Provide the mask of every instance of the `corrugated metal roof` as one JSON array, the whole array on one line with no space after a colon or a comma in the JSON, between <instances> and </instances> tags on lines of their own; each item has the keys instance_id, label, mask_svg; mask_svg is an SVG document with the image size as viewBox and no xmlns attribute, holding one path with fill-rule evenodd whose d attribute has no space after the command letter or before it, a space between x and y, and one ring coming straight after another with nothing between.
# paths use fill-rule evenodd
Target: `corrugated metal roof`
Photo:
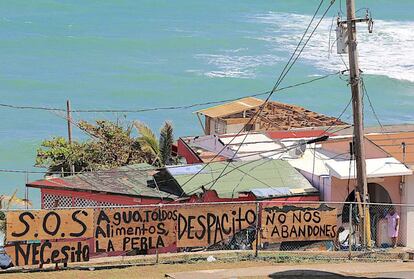
<instances>
[{"instance_id":1,"label":"corrugated metal roof","mask_svg":"<svg viewBox=\"0 0 414 279\"><path fill-rule=\"evenodd\" d=\"M264 103L264 100L252 97L247 97L238 100L221 105L201 110L200 110L195 113L199 113L207 116L213 118L222 117L247 110L259 107L260 106Z\"/></svg>"},{"instance_id":2,"label":"corrugated metal roof","mask_svg":"<svg viewBox=\"0 0 414 279\"><path fill-rule=\"evenodd\" d=\"M268 188L252 189L252 192L256 197L261 198L277 197L284 196L288 196L292 195L292 192L291 192L289 187L279 187L281 188L277 188L271 189L273 188Z\"/></svg>"},{"instance_id":3,"label":"corrugated metal roof","mask_svg":"<svg viewBox=\"0 0 414 279\"><path fill-rule=\"evenodd\" d=\"M272 160L266 159L252 162L232 162L224 172L224 175L213 185L214 180L218 178L227 164L227 162L214 162L205 167L204 171L193 177L193 174L175 174L177 167L174 167L175 170L171 174L187 195L198 193L202 193L201 185L208 190L215 190L220 198L237 198L240 193L250 192L254 189L274 189L276 194L278 189L283 189L288 188L291 192L282 191L280 196L301 195L315 194L319 192L295 169L286 162L282 160ZM189 181L192 176L193 178Z\"/></svg>"},{"instance_id":4,"label":"corrugated metal roof","mask_svg":"<svg viewBox=\"0 0 414 279\"><path fill-rule=\"evenodd\" d=\"M92 191L134 196L161 198L174 198L174 196L164 192L161 192L156 189L148 187L148 180L154 179L150 172L153 172L153 167L148 164L144 163L134 165L126 166L107 171L90 172L61 178L53 178L34 181L27 184L28 187L49 188L56 188L70 190Z\"/></svg>"},{"instance_id":5,"label":"corrugated metal roof","mask_svg":"<svg viewBox=\"0 0 414 279\"><path fill-rule=\"evenodd\" d=\"M195 174L199 172L204 172L206 171L202 170L202 165L198 164L194 165L189 165L178 167L170 167L169 170L170 174L175 175L190 175Z\"/></svg>"},{"instance_id":6,"label":"corrugated metal roof","mask_svg":"<svg viewBox=\"0 0 414 279\"><path fill-rule=\"evenodd\" d=\"M263 158L267 158L279 153L285 146L279 142L271 139L264 134L258 133L252 133L248 134L244 134L232 136L220 136L221 141L237 154L234 158L236 160L249 161L258 159Z\"/></svg>"}]
</instances>

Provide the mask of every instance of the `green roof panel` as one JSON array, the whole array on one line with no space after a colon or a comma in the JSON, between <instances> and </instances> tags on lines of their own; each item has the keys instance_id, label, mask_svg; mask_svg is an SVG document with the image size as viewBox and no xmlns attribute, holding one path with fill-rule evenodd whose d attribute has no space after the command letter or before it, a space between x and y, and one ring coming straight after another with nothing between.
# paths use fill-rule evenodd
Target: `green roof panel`
<instances>
[{"instance_id":1,"label":"green roof panel","mask_svg":"<svg viewBox=\"0 0 414 279\"><path fill-rule=\"evenodd\" d=\"M188 169L188 172L182 171L176 166L171 168L170 173L181 186L184 192L188 195L202 192L202 186L208 190L215 190L220 198L234 198L238 197L240 193L250 192L255 189L266 190L273 190L280 193L282 189L287 189L288 194L283 195L301 195L314 194L318 192L309 182L308 180L287 162L282 160L273 160L265 159L261 160L247 162L245 161L231 162L226 169L228 162L213 162L209 164L198 174L193 176L206 165L202 164L195 168ZM221 174L221 178L217 179Z\"/></svg>"}]
</instances>

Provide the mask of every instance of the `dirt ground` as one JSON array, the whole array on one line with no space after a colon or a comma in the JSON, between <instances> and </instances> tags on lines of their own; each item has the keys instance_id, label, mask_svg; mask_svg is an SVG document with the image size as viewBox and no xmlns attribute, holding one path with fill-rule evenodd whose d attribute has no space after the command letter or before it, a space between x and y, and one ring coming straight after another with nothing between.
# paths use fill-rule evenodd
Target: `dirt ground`
<instances>
[{"instance_id":1,"label":"dirt ground","mask_svg":"<svg viewBox=\"0 0 414 279\"><path fill-rule=\"evenodd\" d=\"M70 279L74 278L83 279L100 279L104 278L113 279L152 278L164 278L166 273L211 269L225 269L258 266L269 266L270 262L260 261L254 261L250 262L244 261L243 262L231 263L207 263L209 262L190 264L165 264L146 266L139 266L133 267L91 271L69 270L63 271L43 272L27 273L5 274L0 275L0 278L15 279Z\"/></svg>"},{"instance_id":2,"label":"dirt ground","mask_svg":"<svg viewBox=\"0 0 414 279\"><path fill-rule=\"evenodd\" d=\"M251 251L214 251L210 252L196 252L189 254L185 253L175 254L162 254L158 257L161 264L156 265L150 264L155 262L156 256L136 256L124 257L98 258L92 259L86 263L82 263L83 270L71 270L51 271L8 273L0 274L0 279L6 278L47 279L55 279L83 278L87 279L124 278L128 279L137 278L164 278L165 274L184 272L192 272L202 270L223 270L232 269L232 270L255 267L263 271L266 267L272 269L274 268L279 269L283 266L286 268L317 264L345 264L361 262L359 260L353 261L347 261L347 253L328 254L324 255L323 252L281 253L276 253L271 251L267 252L262 251L259 257L255 258ZM399 257L399 252L394 255L385 253L376 255L366 259L366 262L387 262L395 262ZM216 262L207 262L207 257L210 255L214 256ZM79 263L68 264L72 268L79 266ZM267 276L251 277L252 278L268 278ZM242 275L247 276L245 272L241 271ZM53 268L53 265L45 268ZM92 270L84 270L89 267ZM192 275L190 279L196 279ZM94 266L97 270L93 270Z\"/></svg>"},{"instance_id":3,"label":"dirt ground","mask_svg":"<svg viewBox=\"0 0 414 279\"><path fill-rule=\"evenodd\" d=\"M238 262L212 262L214 263L203 262L183 264L183 263L153 265L141 266L135 266L124 268L116 268L100 270L74 270L43 272L7 274L0 275L0 279L4 278L39 279L67 279L71 278L90 279L108 279L158 278L164 278L167 273L175 277L173 278L192 279L201 278L205 279L216 278L269 278L269 274L280 274L281 278L287 278L284 273L293 271L296 275L292 275L288 278L296 278L297 274L301 278L309 278L310 274L314 275L313 279L318 273L322 274L339 275L339 277L328 277L331 278L343 278L338 274L357 276L369 276L364 278L369 278L377 276L389 278L414 278L414 262L405 263L401 262L375 262L371 263L359 262L325 263L291 264L283 263L274 263L267 261L240 261ZM305 270L307 272L304 277Z\"/></svg>"}]
</instances>

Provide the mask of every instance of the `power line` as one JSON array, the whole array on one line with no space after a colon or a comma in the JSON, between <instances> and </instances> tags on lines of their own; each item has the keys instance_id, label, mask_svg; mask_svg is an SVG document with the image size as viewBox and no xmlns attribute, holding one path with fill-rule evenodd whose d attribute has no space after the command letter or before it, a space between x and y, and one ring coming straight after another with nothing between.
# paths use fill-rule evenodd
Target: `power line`
<instances>
[{"instance_id":1,"label":"power line","mask_svg":"<svg viewBox=\"0 0 414 279\"><path fill-rule=\"evenodd\" d=\"M47 174L54 175L71 174L80 175L78 174L101 173L123 173L141 171L145 171L158 170L163 169L158 167L149 167L147 168L142 168L138 170L91 170L83 172L74 172L61 171L57 172L43 171L33 171L17 169L0 169L0 173L13 173L34 174ZM276 149L272 149L264 151L253 152L242 156L238 156L238 158L245 158L263 154L268 153L274 151L283 151L283 148L278 148ZM331 132L336 133L342 130L347 129L353 125L347 125ZM336 119L338 119L342 116L349 106L350 101L345 108L341 113ZM334 126L331 125L318 136L324 135L328 131ZM176 166L167 166L167 168L176 168L186 166L187 165L178 165ZM414 137L409 137L405 138L392 138L395 140L402 139L400 140L409 139L414 139ZM265 142L271 142L269 141L262 141ZM231 145L230 143L225 146ZM405 145L411 145L410 143ZM394 145L388 145L393 147ZM396 147L400 145L395 145ZM193 164L186 164L191 165ZM389 146L385 145L383 146Z\"/></svg>"},{"instance_id":2,"label":"power line","mask_svg":"<svg viewBox=\"0 0 414 279\"><path fill-rule=\"evenodd\" d=\"M244 164L240 166L235 167L234 169L225 174L226 175L231 172L237 170L241 167L261 160L261 159L265 160L264 162L259 165L258 166L262 165L268 162L272 158L259 158L259 159L248 161ZM285 148L284 150L276 149L273 155L274 156L281 153L286 152L297 147L298 145L294 146L286 147ZM172 181L176 181L175 177L169 179L161 180L157 180L156 183L160 183ZM170 197L174 194L169 194L165 197L161 197L160 195L160 199L170 199ZM61 186L67 186L58 182L60 181L52 181L55 183ZM258 154L263 153L267 153L272 150L268 150L266 151L262 151L258 152ZM267 184L262 181L258 181L262 183L263 183L269 187L274 189L275 188ZM158 169L159 171L159 168L145 168L145 170L149 170ZM32 173L27 171L20 170L17 172L28 173ZM168 168L180 167L184 167L181 165L177 165L179 166L171 166ZM241 172L250 176L253 178L255 178L245 172L241 170L240 169ZM95 195L93 194L89 195L85 196L87 197L92 197ZM177 201L178 199L173 200L169 201L172 202ZM104 172L112 172L110 171L101 171ZM130 172L128 171L121 171L124 172ZM41 172L35 172L38 173L43 173ZM215 172L211 172L212 174ZM1 169L0 172L2 171Z\"/></svg>"},{"instance_id":3,"label":"power line","mask_svg":"<svg viewBox=\"0 0 414 279\"><path fill-rule=\"evenodd\" d=\"M108 109L102 110L71 110L71 112L77 112L75 113L84 112L127 112L142 112L146 111L167 110L184 109L199 106L215 104L239 100L246 97L256 97L264 95L270 93L268 92L254 94L236 98L200 103L193 104L189 105L172 107L166 107L150 108L138 110L112 110ZM66 113L68 110L57 108L47 107L25 106L19 106L1 103L0 102L0 107L4 107L14 109L22 109L41 110L48 111L61 118L68 121L75 126L92 138L96 138L96 135L89 132L84 129L82 129L78 123L72 119L68 119L65 115L59 113ZM301 82L278 89L275 91L281 91L312 83L339 74L343 74L343 71L337 71L339 72L332 73L302 82ZM34 174L38 173L49 174L80 174L85 172L58 172L38 171L12 170L0 169L0 172L30 173Z\"/></svg>"},{"instance_id":4,"label":"power line","mask_svg":"<svg viewBox=\"0 0 414 279\"><path fill-rule=\"evenodd\" d=\"M384 127L381 122L377 114L369 95L365 85L364 79L361 78L361 86L363 90L364 95L367 96L368 101L371 109L375 118L379 125L383 134L385 134L385 131Z\"/></svg>"},{"instance_id":5,"label":"power line","mask_svg":"<svg viewBox=\"0 0 414 279\"><path fill-rule=\"evenodd\" d=\"M72 117L70 118L67 117L67 115L61 115L60 116L59 111L49 111L52 113L56 116L63 119L67 121L92 138L97 138L97 136L84 129L80 126L78 122L74 121Z\"/></svg>"},{"instance_id":6,"label":"power line","mask_svg":"<svg viewBox=\"0 0 414 279\"><path fill-rule=\"evenodd\" d=\"M277 149L274 150L276 153L271 156L269 156L266 158L262 158L250 161L251 162L255 162L261 159L268 160L272 160L272 156L274 156L281 153L285 153L294 148L298 147L299 145L295 146L293 144L292 148L286 149L286 147ZM341 112L336 119L339 119L346 111L350 105L352 100L352 97L345 107ZM201 186L186 194L186 195L190 195L194 193L206 185L207 185L213 181L210 181L209 183L201 185ZM333 133L339 132L339 131L347 129L353 126L354 125L348 125L344 127L341 127L338 129L332 132ZM313 139L316 139L326 134L328 130L330 130L333 126L332 124L317 137ZM266 150L267 151L262 151L259 153L263 154L271 152L273 150ZM332 159L333 159L340 156L345 154L338 154L338 155L331 158ZM239 166L232 170L235 170L247 164L242 164L244 165ZM182 195L177 199L175 200L177 200L182 197ZM248 155L251 156L253 155Z\"/></svg>"},{"instance_id":7,"label":"power line","mask_svg":"<svg viewBox=\"0 0 414 279\"><path fill-rule=\"evenodd\" d=\"M270 161L274 159L272 157L278 154L289 152L289 151L299 147L300 146L304 144L310 144L315 142L319 140L320 141L326 140L327 139L323 137L321 138L316 138L306 141L308 142L303 143L299 143L288 147L280 148L281 149L275 151L274 154L266 158L261 158L249 161L245 163L235 167L227 172L223 174L219 177L210 181L207 183L205 183L199 187L198 187L187 193L185 194L190 195L191 195L198 191L198 190L219 179L224 176L228 175L228 174L241 168L249 164L254 163L261 160L264 160L264 162L257 166L259 166L269 162ZM269 151L263 151L260 153L269 153ZM211 189L211 187L208 188Z\"/></svg>"},{"instance_id":8,"label":"power line","mask_svg":"<svg viewBox=\"0 0 414 279\"><path fill-rule=\"evenodd\" d=\"M144 171L152 171L164 169L168 169L179 168L188 166L192 166L195 164L184 164L180 165L174 165L162 167L155 167L151 166L151 167L137 169L121 170L116 170L112 169L108 170L92 170L80 172L61 171L57 172L50 172L46 170L42 171L41 170L37 171L33 171L17 169L0 169L0 173L13 173L46 174L54 175L65 174L73 174L75 175L101 173L103 174L120 173L124 173ZM264 151L251 152L242 156L238 156L238 158L246 158L272 152L275 151L279 151L284 148L275 148L277 149L272 149Z\"/></svg>"},{"instance_id":9,"label":"power line","mask_svg":"<svg viewBox=\"0 0 414 279\"><path fill-rule=\"evenodd\" d=\"M322 16L305 42L297 55L294 59L293 58L295 55L307 33L322 4L324 0L321 1L306 29L294 51L291 56L289 60L284 67L276 83L269 94L265 101L260 107L260 108L249 120L244 126L231 140L228 144L230 144L241 132L245 130L248 125L251 125L251 121L256 122L258 117L263 110L265 106L284 78L288 73L295 63L303 51L312 36L328 11L333 4L334 0L331 1L329 6ZM240 148L243 144L249 134L250 130L248 130L238 149L233 155L224 169L223 169L221 174L210 187L210 190L221 176L229 165L231 160L233 160ZM189 182L209 165L207 163L201 170L196 173L182 185L184 186ZM213 161L225 148L227 145L214 156ZM293 63L289 63L293 60Z\"/></svg>"},{"instance_id":10,"label":"power line","mask_svg":"<svg viewBox=\"0 0 414 279\"><path fill-rule=\"evenodd\" d=\"M31 173L44 173L46 172L39 171L35 171L13 170L8 170L0 169L0 172L11 172L28 174ZM226 175L232 172L233 171L238 169L243 166L259 161L263 159L265 160L269 160L269 158L260 158L255 160L249 161L246 163L242 165L236 167L232 170L224 174ZM274 154L272 156L276 155L280 153L287 152L297 147L298 146L293 146L289 147L285 147L282 151L280 148L275 150ZM104 171L94 171L97 172L107 173L130 172L137 171L137 170L128 170L110 171L112 170L107 171L103 170ZM173 178L169 178L171 179L159 180L155 182L157 183L161 183L165 182L174 181L177 179ZM268 185L266 183L262 181L255 178L247 173L243 171L240 171L243 173L253 178L266 185ZM139 171L144 170L160 170L160 168L144 168L146 169L142 169L138 170ZM261 151L256 154L267 153L268 153L272 150L267 150L265 151ZM162 197L162 199L168 199L174 194L169 194L165 197ZM183 167L183 165L180 165L176 166L171 166L167 168ZM55 183L60 185L59 181L52 181ZM177 200L182 197L172 200L172 202ZM189 193L186 193L190 195L191 195L193 191ZM195 192L200 188L197 188L194 192ZM67 186L62 184L61 184L61 186ZM90 172L85 173L88 174L92 172ZM272 188L270 185L268 186Z\"/></svg>"},{"instance_id":11,"label":"power line","mask_svg":"<svg viewBox=\"0 0 414 279\"><path fill-rule=\"evenodd\" d=\"M226 147L233 142L236 137L240 135L241 132L245 130L247 126L251 124L252 119L257 119L256 116L261 113L267 102L270 98L273 93L276 89L276 85L277 86L289 63L290 63L298 48L300 43L302 42L314 18L319 10L321 5L324 1L322 0L321 1L315 13L301 38L299 43L294 52L291 56L289 60L286 64L281 73L275 85L269 93L268 96L263 105L261 105L259 110L255 113L236 135L217 153L211 161L214 161L215 157L216 159ZM186 181L183 185L184 186L197 176L200 173L209 165L207 163L206 165ZM245 137L239 147L240 148L249 133L249 131L248 130L245 136ZM237 153L238 149L233 155L231 159L232 160ZM228 167L228 163L226 167L226 168L223 169L222 173L224 173L225 169Z\"/></svg>"},{"instance_id":12,"label":"power line","mask_svg":"<svg viewBox=\"0 0 414 279\"><path fill-rule=\"evenodd\" d=\"M276 83L269 94L264 103L256 113L252 117L245 126L250 125L250 121L253 121L253 126L264 109L267 103L278 87L284 79L298 59L312 36L318 27L324 17L332 5L334 1L331 1L331 3L312 31L303 45L297 55L296 54L305 37L313 22L318 12L322 5L324 0L321 0L316 10L305 31L297 45L294 51L285 65ZM248 130L236 152L234 153L232 158L222 172L223 173L230 163L231 160L235 157L249 134L250 130ZM220 175L217 180L209 187L212 188L216 182L220 179Z\"/></svg>"},{"instance_id":13,"label":"power line","mask_svg":"<svg viewBox=\"0 0 414 279\"><path fill-rule=\"evenodd\" d=\"M225 173L221 172L219 176L220 177L215 178L210 181L199 186L187 193L184 193L188 196L189 196L195 193L199 190L211 183L216 181L221 178L241 168L245 166L256 162L261 160L265 160L266 162L269 160L273 160L269 157L267 158L261 158L253 160L251 160L232 169ZM287 152L294 149L295 147L296 149L298 145L294 145L287 148L284 148L274 151L272 156L274 156L278 154ZM262 151L262 153L267 153L270 151ZM179 197L181 199L183 195ZM215 184L211 185L214 186L214 185ZM211 189L211 187L208 188Z\"/></svg>"},{"instance_id":14,"label":"power line","mask_svg":"<svg viewBox=\"0 0 414 279\"><path fill-rule=\"evenodd\" d=\"M318 158L319 159L323 161L335 159L349 153L340 153L342 154L338 154L332 157L323 158L319 156L317 156ZM272 157L268 157L266 158L265 158L263 163L257 165L252 167L249 171L251 171L254 169L267 163L273 159ZM244 179L245 175L243 175L238 184L233 188L232 193L232 197L233 199L234 192L239 186L242 180ZM267 183L261 182L267 186L272 189L276 189L270 185L266 184ZM312 153L313 152L316 155L315 148L314 146L313 151L312 150L312 148L310 149ZM301 145L299 144L294 147L296 148ZM276 170L280 175L279 169L276 169ZM285 153L289 151L289 150L285 151L283 152ZM275 154L271 156L274 156L278 154ZM283 181L282 179L283 184L285 184ZM236 168L238 167L236 166L235 166Z\"/></svg>"},{"instance_id":15,"label":"power line","mask_svg":"<svg viewBox=\"0 0 414 279\"><path fill-rule=\"evenodd\" d=\"M247 174L253 170L267 163L268 163L270 158L266 158L266 160L264 160L264 162L252 167L248 172L243 172L244 174L240 179L238 183L232 190L232 199L234 199L234 195L235 191L241 184L241 183L244 179L246 175ZM263 184L272 189L274 189L276 188L266 183L262 182ZM277 170L279 175L280 175L280 173L278 169L275 170ZM238 167L233 164L231 164L235 167ZM283 185L284 183L282 179ZM248 176L252 177L251 175Z\"/></svg>"},{"instance_id":16,"label":"power line","mask_svg":"<svg viewBox=\"0 0 414 279\"><path fill-rule=\"evenodd\" d=\"M14 109L26 109L37 110L54 111L59 111L66 112L66 110L65 109L57 108L48 107L36 106L20 106L3 103L0 103L1 108L2 107Z\"/></svg>"},{"instance_id":17,"label":"power line","mask_svg":"<svg viewBox=\"0 0 414 279\"><path fill-rule=\"evenodd\" d=\"M235 101L248 97L257 97L265 95L269 95L270 91L260 93L245 95L240 97L224 99L216 101L211 101L178 106L156 107L152 108L132 109L72 109L71 112L78 113L135 113L156 111L165 110L173 110L194 108L199 106L212 105L228 102ZM66 109L57 108L53 107L33 106L22 106L3 103L0 103L0 107L12 109L33 110L39 110L57 112L67 112ZM342 74L344 71L338 71L333 73L328 74L305 81L277 89L276 91L281 91L304 85L330 77L335 75Z\"/></svg>"},{"instance_id":18,"label":"power line","mask_svg":"<svg viewBox=\"0 0 414 279\"><path fill-rule=\"evenodd\" d=\"M89 174L100 173L104 174L119 173L126 173L144 171L151 171L158 170L166 168L177 168L195 165L193 164L185 164L181 165L177 165L167 166L163 168L158 167L154 167L142 168L136 170L132 169L126 170L94 170L79 172L62 171L56 172L51 172L46 170L42 171L41 170L37 171L24 170L20 169L0 169L0 173L7 173L40 174L48 174L52 175L69 174L79 175L84 174ZM269 149L269 150L253 152L246 153L245 155L240 156L236 157L239 159L251 157L269 153L280 151L287 152L283 149L287 147L283 147L281 148ZM380 145L383 146L401 146L396 144L397 145ZM261 159L269 158L267 157L262 157ZM414 144L405 144L408 145L414 145ZM277 155L276 153L271 156ZM349 126L345 127L349 129ZM337 155L343 155L342 153ZM221 161L222 162L225 160Z\"/></svg>"},{"instance_id":19,"label":"power line","mask_svg":"<svg viewBox=\"0 0 414 279\"><path fill-rule=\"evenodd\" d=\"M396 147L400 147L402 146L401 142L400 144L376 144L379 145L381 147L390 147L394 146ZM405 143L405 146L414 146L414 143Z\"/></svg>"},{"instance_id":20,"label":"power line","mask_svg":"<svg viewBox=\"0 0 414 279\"><path fill-rule=\"evenodd\" d=\"M269 92L263 93L259 93L262 95L269 94L267 99L261 109L257 115L258 116L263 109L265 104L266 104L274 92L282 90L282 89L277 90L277 87L288 73L296 61L299 57L307 43L312 36L314 32L334 1L331 1L331 4L315 28L302 48L299 53L290 66L286 65L282 73L274 87L270 93ZM122 111L120 110L99 110L101 111L95 110L73 110L76 112L132 112L124 110ZM168 107L164 108L153 108L150 110L167 109L177 109L177 107ZM184 108L192 107L198 105L203 105L201 104L195 104L188 106L181 106L180 108ZM294 53L291 57L288 63L290 62L299 46L299 44L296 49ZM59 109L50 108L46 108L46 110L51 110L55 111ZM321 77L314 80L319 80L325 77ZM305 33L301 40L300 44L301 43L306 33ZM222 101L217 101L213 103L224 102ZM207 103L202 104L212 104L212 102ZM311 22L307 29L309 29ZM246 140L248 132L245 137ZM240 146L244 143L244 139L242 143ZM236 150L235 155L238 154ZM322 4L323 0L322 0L320 5ZM250 119L254 119L254 115L253 117ZM44 107L40 109L45 109ZM285 69L287 69L286 71L285 73ZM137 112L136 110L133 112ZM33 107L30 108L33 109ZM239 99L241 98L236 98ZM139 110L142 111L144 110ZM256 119L257 121L257 116Z\"/></svg>"},{"instance_id":21,"label":"power line","mask_svg":"<svg viewBox=\"0 0 414 279\"><path fill-rule=\"evenodd\" d=\"M414 137L410 136L412 137L392 137L392 135L396 135L396 133L387 133L390 137L391 138L383 139L373 139L376 141L380 141L397 140L401 140L414 139ZM406 131L402 132L398 132L397 134L402 133L413 133L414 131ZM371 135L374 136L375 136L375 134ZM370 136L369 134L368 136Z\"/></svg>"},{"instance_id":22,"label":"power line","mask_svg":"<svg viewBox=\"0 0 414 279\"><path fill-rule=\"evenodd\" d=\"M337 118L335 119L339 120L348 109L352 102L352 98L351 98L345 107L341 112ZM331 128L335 126L334 123L336 122L333 122L327 129L323 131L323 133L327 133ZM350 127L352 127L352 125L348 125L345 127L341 128L341 129L334 132L335 133L342 130L346 129ZM322 132L321 135L318 136L322 136Z\"/></svg>"}]
</instances>

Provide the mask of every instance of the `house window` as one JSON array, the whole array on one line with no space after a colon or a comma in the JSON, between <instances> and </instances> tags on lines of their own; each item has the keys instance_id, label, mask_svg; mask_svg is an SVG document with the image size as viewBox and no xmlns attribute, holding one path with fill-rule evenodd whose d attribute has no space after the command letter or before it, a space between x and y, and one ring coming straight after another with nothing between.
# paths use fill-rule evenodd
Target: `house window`
<instances>
[{"instance_id":1,"label":"house window","mask_svg":"<svg viewBox=\"0 0 414 279\"><path fill-rule=\"evenodd\" d=\"M217 118L214 122L215 132L217 134L225 134L226 132L226 126L225 122L221 121L218 119Z\"/></svg>"}]
</instances>

